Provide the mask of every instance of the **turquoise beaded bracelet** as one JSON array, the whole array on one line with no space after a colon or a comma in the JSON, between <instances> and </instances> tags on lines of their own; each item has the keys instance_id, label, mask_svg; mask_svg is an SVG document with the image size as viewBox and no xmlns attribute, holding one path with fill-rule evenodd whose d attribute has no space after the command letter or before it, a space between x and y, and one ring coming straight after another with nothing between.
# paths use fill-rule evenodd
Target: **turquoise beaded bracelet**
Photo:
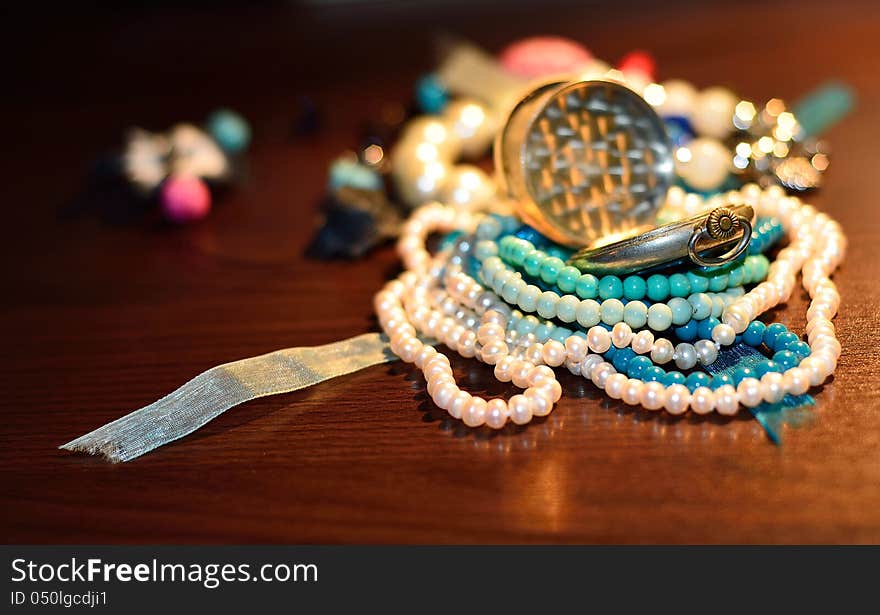
<instances>
[{"instance_id":1,"label":"turquoise beaded bracelet","mask_svg":"<svg viewBox=\"0 0 880 615\"><path fill-rule=\"evenodd\" d=\"M548 285L554 285L564 293L573 292L583 299L608 298L642 299L646 297L653 301L662 301L671 297L686 297L693 293L710 291L719 292L727 288L760 281L766 277L769 266L769 260L761 254L751 254L741 260L722 267L709 270L695 269L682 273L674 273L670 275L655 274L645 277L634 274L622 279L611 274L600 278L588 273L584 273L572 266L566 266L562 259L535 248L526 240L509 235L502 238L497 244L497 253L502 262L515 268L521 267L521 272ZM478 259L487 257L494 249L484 241L480 241L475 255Z\"/></svg>"}]
</instances>

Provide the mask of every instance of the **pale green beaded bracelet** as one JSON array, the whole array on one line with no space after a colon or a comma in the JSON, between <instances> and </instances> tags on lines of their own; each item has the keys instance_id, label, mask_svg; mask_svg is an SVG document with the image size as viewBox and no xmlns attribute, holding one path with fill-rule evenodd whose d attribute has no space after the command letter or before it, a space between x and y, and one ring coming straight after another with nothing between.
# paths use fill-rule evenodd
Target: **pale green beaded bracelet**
<instances>
[{"instance_id":1,"label":"pale green beaded bracelet","mask_svg":"<svg viewBox=\"0 0 880 615\"><path fill-rule=\"evenodd\" d=\"M623 321L635 330L647 326L656 331L663 331L674 325L683 326L693 319L701 320L710 316L719 317L727 304L743 293L742 287L730 288L726 292L710 293L694 293L687 298L673 297L666 303L658 302L649 306L643 300L633 299L624 304L620 299L612 297L604 300L600 303L593 299L583 299L571 294L560 295L552 290L543 291L535 285L527 283L520 273L507 268L497 255L484 259L478 277L509 305L518 307L525 313L536 313L544 319L557 319L565 323L576 323L587 328L602 323L610 326Z\"/></svg>"}]
</instances>

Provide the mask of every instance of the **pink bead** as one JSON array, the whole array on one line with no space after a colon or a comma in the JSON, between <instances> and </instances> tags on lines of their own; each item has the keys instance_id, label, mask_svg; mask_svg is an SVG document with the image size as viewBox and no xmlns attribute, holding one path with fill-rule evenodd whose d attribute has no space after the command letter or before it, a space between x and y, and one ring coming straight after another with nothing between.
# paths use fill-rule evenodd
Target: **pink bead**
<instances>
[{"instance_id":1,"label":"pink bead","mask_svg":"<svg viewBox=\"0 0 880 615\"><path fill-rule=\"evenodd\" d=\"M167 219L176 223L184 223L202 219L209 213L211 206L211 196L207 185L198 177L182 175L168 177L163 183L160 190L160 200L162 211Z\"/></svg>"},{"instance_id":2,"label":"pink bead","mask_svg":"<svg viewBox=\"0 0 880 615\"><path fill-rule=\"evenodd\" d=\"M581 68L591 60L592 56L588 50L578 43L566 38L551 36L539 36L519 40L506 47L499 56L499 60L504 69L517 76L529 79L545 76L576 71Z\"/></svg>"},{"instance_id":3,"label":"pink bead","mask_svg":"<svg viewBox=\"0 0 880 615\"><path fill-rule=\"evenodd\" d=\"M626 75L631 73L640 75L647 81L654 81L656 65L652 56L646 52L637 50L625 55L620 61L617 68Z\"/></svg>"}]
</instances>

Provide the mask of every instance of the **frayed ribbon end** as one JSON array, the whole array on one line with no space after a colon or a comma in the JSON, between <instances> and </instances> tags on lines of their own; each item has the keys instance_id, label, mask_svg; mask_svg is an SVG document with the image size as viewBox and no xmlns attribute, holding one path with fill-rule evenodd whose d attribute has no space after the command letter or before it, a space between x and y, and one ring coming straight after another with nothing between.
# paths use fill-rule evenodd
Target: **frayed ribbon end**
<instances>
[{"instance_id":1,"label":"frayed ribbon end","mask_svg":"<svg viewBox=\"0 0 880 615\"><path fill-rule=\"evenodd\" d=\"M127 461L118 447L114 443L104 442L106 443L91 442L87 439L90 434L86 434L86 436L81 437L67 443L59 446L58 449L78 453L84 453L90 455L100 455L106 460L112 463L118 463Z\"/></svg>"}]
</instances>

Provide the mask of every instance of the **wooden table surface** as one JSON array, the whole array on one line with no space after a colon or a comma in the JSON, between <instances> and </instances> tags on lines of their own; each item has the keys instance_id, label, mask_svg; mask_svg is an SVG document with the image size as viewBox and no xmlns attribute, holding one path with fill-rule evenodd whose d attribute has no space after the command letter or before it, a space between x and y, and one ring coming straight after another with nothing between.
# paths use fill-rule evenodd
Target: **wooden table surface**
<instances>
[{"instance_id":1,"label":"wooden table surface","mask_svg":"<svg viewBox=\"0 0 880 615\"><path fill-rule=\"evenodd\" d=\"M323 8L224 8L210 14L124 11L103 15L24 16L11 40L18 60L6 82L2 198L6 218L2 422L0 511L3 541L16 543L619 542L880 542L880 370L877 359L880 222L877 187L880 134L880 12L870 3L821 2L639 5L625 10L608 3L553 3L410 8L394 3ZM843 79L858 91L858 109L829 133L835 152L826 188L809 200L841 222L851 243L847 261L835 277L844 300L836 323L844 351L834 380L817 390L813 424L785 431L783 446L771 445L754 420L667 416L624 407L600 396L587 381L564 375L564 398L549 419L520 430L489 434L448 422L427 398L419 372L400 363L378 366L291 394L265 398L232 410L191 436L125 465L56 450L57 445L158 398L212 365L285 347L322 344L376 329L371 296L399 267L389 247L359 262L315 262L301 256L312 234L329 160L355 143L358 127L388 102L406 102L414 78L432 66L431 33L458 33L493 50L526 33L554 32L583 40L599 56L613 60L637 46L655 53L661 78L684 77L702 87L723 83L755 101L777 96L792 100L829 78ZM159 130L180 119L199 120L220 104L235 107L252 119L256 135L245 183L227 195L203 224L174 230L148 220L116 225L89 208L71 207L94 157L115 145L130 124ZM318 102L325 120L314 138L288 137L297 99L306 94ZM510 395L486 366L458 360L453 363L471 391ZM797 291L789 304L770 315L801 333L805 322L805 294Z\"/></svg>"}]
</instances>

